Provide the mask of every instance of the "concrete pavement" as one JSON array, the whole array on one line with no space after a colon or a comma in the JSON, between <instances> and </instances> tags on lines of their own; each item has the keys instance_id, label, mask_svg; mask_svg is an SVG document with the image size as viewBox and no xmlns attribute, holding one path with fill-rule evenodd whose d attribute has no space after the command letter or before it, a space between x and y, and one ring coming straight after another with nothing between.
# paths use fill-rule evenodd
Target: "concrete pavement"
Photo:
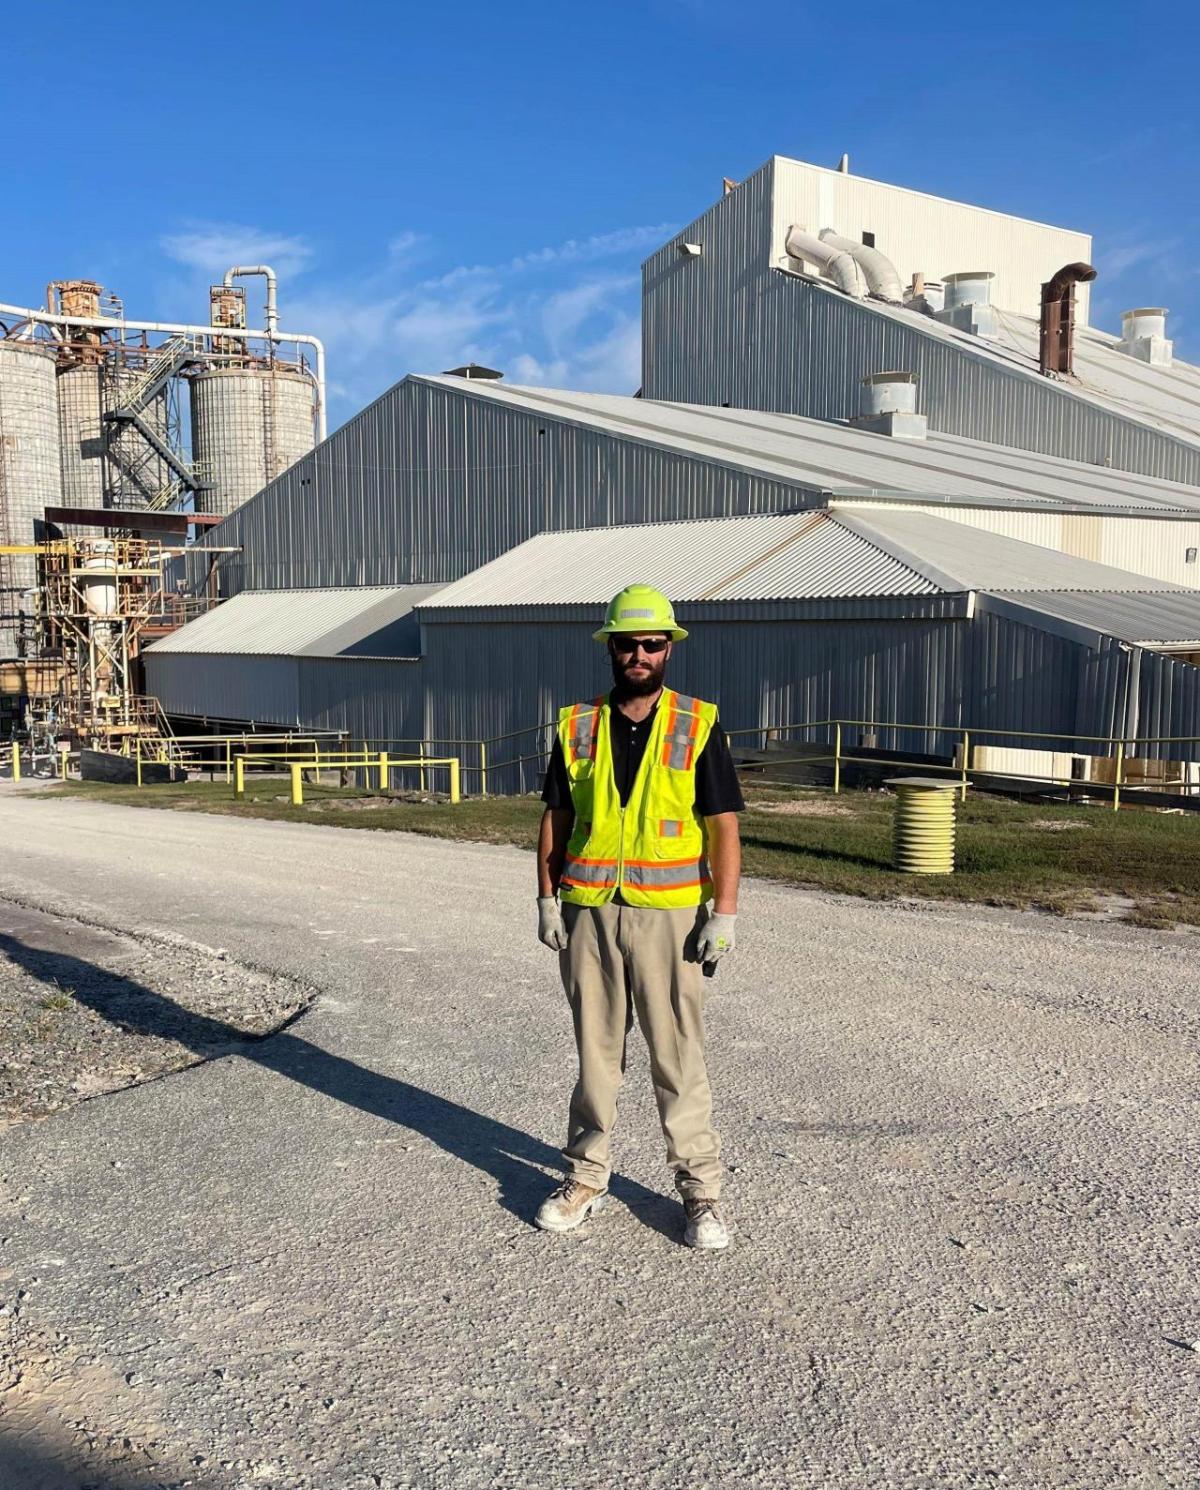
<instances>
[{"instance_id":1,"label":"concrete pavement","mask_svg":"<svg viewBox=\"0 0 1200 1490\"><path fill-rule=\"evenodd\" d=\"M218 1060L0 1135L0 1301L17 1310L0 1429L0 1485L20 1490L184 1486L205 1490L612 1486L1195 1487L1200 1328L1197 937L969 908L874 904L752 883L746 890L737 951L712 984L711 1063L739 1233L728 1255L688 1254L656 1130L644 1053L634 1041L619 1141L619 1203L565 1239L538 1234L528 1220L556 1170L572 1068L570 1028L552 957L536 943L531 856L518 851L387 834L46 800L0 788L0 897L101 927L134 929L170 955L174 938L307 983L316 1001L286 1032ZM145 987L145 1020L161 1015L161 993Z\"/></svg>"}]
</instances>

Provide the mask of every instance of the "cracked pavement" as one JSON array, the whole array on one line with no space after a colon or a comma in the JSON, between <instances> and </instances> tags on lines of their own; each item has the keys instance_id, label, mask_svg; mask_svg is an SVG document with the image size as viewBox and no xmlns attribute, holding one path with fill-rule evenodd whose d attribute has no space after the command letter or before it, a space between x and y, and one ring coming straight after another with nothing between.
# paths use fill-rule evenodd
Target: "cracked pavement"
<instances>
[{"instance_id":1,"label":"cracked pavement","mask_svg":"<svg viewBox=\"0 0 1200 1490\"><path fill-rule=\"evenodd\" d=\"M389 1490L410 1487L879 1487L1195 1487L1200 1334L1197 936L957 906L878 904L750 882L733 954L709 992L711 1067L738 1234L727 1255L687 1253L657 1130L644 1052L633 1039L617 1144L616 1204L566 1238L536 1233L529 1218L556 1171L574 1055L554 958L536 943L530 854L393 834L127 808L0 791L0 908L51 937L57 917L139 938L163 960L161 981L139 963L136 1019L189 1032L166 993L173 958L212 953L318 991L312 1006L280 1034L0 1134L0 1486L24 1489Z\"/></svg>"}]
</instances>

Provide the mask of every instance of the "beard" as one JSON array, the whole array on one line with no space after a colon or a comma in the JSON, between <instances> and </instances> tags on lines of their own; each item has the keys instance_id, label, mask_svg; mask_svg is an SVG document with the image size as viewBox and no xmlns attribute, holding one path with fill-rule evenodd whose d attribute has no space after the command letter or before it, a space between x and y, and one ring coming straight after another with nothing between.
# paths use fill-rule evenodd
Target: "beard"
<instances>
[{"instance_id":1,"label":"beard","mask_svg":"<svg viewBox=\"0 0 1200 1490\"><path fill-rule=\"evenodd\" d=\"M656 657L642 654L642 663L648 671L643 675L630 675L628 670L633 664L632 658L625 662L615 656L611 657L612 671L617 698L645 697L657 693L664 685L664 676L667 657L664 652Z\"/></svg>"}]
</instances>

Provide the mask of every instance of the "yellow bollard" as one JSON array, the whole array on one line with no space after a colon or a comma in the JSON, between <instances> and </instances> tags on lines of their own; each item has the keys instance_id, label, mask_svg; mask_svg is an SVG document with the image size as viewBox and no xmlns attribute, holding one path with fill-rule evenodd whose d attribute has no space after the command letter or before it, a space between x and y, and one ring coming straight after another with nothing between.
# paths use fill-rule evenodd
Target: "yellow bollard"
<instances>
[{"instance_id":1,"label":"yellow bollard","mask_svg":"<svg viewBox=\"0 0 1200 1490\"><path fill-rule=\"evenodd\" d=\"M486 798L488 794L487 773L487 751L486 742L479 741L480 757L480 796Z\"/></svg>"},{"instance_id":2,"label":"yellow bollard","mask_svg":"<svg viewBox=\"0 0 1200 1490\"><path fill-rule=\"evenodd\" d=\"M451 758L449 762L450 784L450 798L451 804L457 804L461 801L460 790L460 762L458 758Z\"/></svg>"},{"instance_id":3,"label":"yellow bollard","mask_svg":"<svg viewBox=\"0 0 1200 1490\"><path fill-rule=\"evenodd\" d=\"M841 762L842 728L840 720L835 727L834 783L833 788L835 794L840 794L841 786Z\"/></svg>"},{"instance_id":4,"label":"yellow bollard","mask_svg":"<svg viewBox=\"0 0 1200 1490\"><path fill-rule=\"evenodd\" d=\"M290 763L291 787L291 804L295 806L303 805L303 796L302 765L298 763Z\"/></svg>"},{"instance_id":5,"label":"yellow bollard","mask_svg":"<svg viewBox=\"0 0 1200 1490\"><path fill-rule=\"evenodd\" d=\"M386 792L389 788L390 769L388 752L380 751L378 756L379 788L381 792Z\"/></svg>"},{"instance_id":6,"label":"yellow bollard","mask_svg":"<svg viewBox=\"0 0 1200 1490\"><path fill-rule=\"evenodd\" d=\"M419 788L422 795L426 794L428 789L425 762L424 740L419 745Z\"/></svg>"},{"instance_id":7,"label":"yellow bollard","mask_svg":"<svg viewBox=\"0 0 1200 1490\"><path fill-rule=\"evenodd\" d=\"M963 731L962 746L960 800L965 802L967 797L970 753L970 731Z\"/></svg>"},{"instance_id":8,"label":"yellow bollard","mask_svg":"<svg viewBox=\"0 0 1200 1490\"><path fill-rule=\"evenodd\" d=\"M897 802L894 826L894 867L904 872L920 874L948 874L954 872L955 848L955 805L959 785L956 781L911 777L888 780L885 784L897 792Z\"/></svg>"},{"instance_id":9,"label":"yellow bollard","mask_svg":"<svg viewBox=\"0 0 1200 1490\"><path fill-rule=\"evenodd\" d=\"M232 774L231 770L232 762L232 750L231 741L227 738L225 744L225 776L226 784L230 783L232 779Z\"/></svg>"},{"instance_id":10,"label":"yellow bollard","mask_svg":"<svg viewBox=\"0 0 1200 1490\"><path fill-rule=\"evenodd\" d=\"M243 800L245 795L244 772L244 759L242 755L238 755L234 762L234 794L235 800Z\"/></svg>"},{"instance_id":11,"label":"yellow bollard","mask_svg":"<svg viewBox=\"0 0 1200 1490\"><path fill-rule=\"evenodd\" d=\"M140 748L140 739L135 742L136 748L135 752L136 758L136 784L139 789L142 787L142 762Z\"/></svg>"},{"instance_id":12,"label":"yellow bollard","mask_svg":"<svg viewBox=\"0 0 1200 1490\"><path fill-rule=\"evenodd\" d=\"M59 772L61 780L66 781L67 776L69 745L65 744L59 744Z\"/></svg>"},{"instance_id":13,"label":"yellow bollard","mask_svg":"<svg viewBox=\"0 0 1200 1490\"><path fill-rule=\"evenodd\" d=\"M1114 812L1119 811L1120 803L1120 796L1124 766L1125 750L1125 741L1119 741L1116 746L1113 803Z\"/></svg>"},{"instance_id":14,"label":"yellow bollard","mask_svg":"<svg viewBox=\"0 0 1200 1490\"><path fill-rule=\"evenodd\" d=\"M21 769L18 743L14 741L12 747L12 778L15 783L19 783L21 779Z\"/></svg>"}]
</instances>

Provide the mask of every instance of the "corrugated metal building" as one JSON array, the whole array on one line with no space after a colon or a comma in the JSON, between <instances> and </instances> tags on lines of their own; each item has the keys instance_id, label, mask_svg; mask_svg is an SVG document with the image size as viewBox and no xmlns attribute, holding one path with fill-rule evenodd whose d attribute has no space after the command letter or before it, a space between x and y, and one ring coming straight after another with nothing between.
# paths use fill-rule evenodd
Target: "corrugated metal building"
<instances>
[{"instance_id":1,"label":"corrugated metal building","mask_svg":"<svg viewBox=\"0 0 1200 1490\"><path fill-rule=\"evenodd\" d=\"M933 433L925 440L900 440L839 424L739 409L703 408L444 377L411 377L403 380L199 542L189 556L193 583L202 590L209 561L216 565L223 596L247 589L441 583L455 579L541 531L778 511L850 501L935 505L943 517L1179 583L1196 583L1200 575L1200 491L1161 480ZM205 557L205 545L242 550Z\"/></svg>"},{"instance_id":2,"label":"corrugated metal building","mask_svg":"<svg viewBox=\"0 0 1200 1490\"><path fill-rule=\"evenodd\" d=\"M1200 669L1166 654L1200 652L1200 593L948 521L929 512L851 506L823 510L542 534L419 602L422 637L420 662L374 661L370 686L363 683L362 658L321 656L343 712L330 711L327 694L306 694L304 652L329 652L329 611L309 630L296 619L314 606L312 596L244 594L148 652L148 682L171 712L238 718L213 645L225 648L225 667L236 675L257 639L255 616L278 606L271 633L285 652L255 662L278 671L280 686L259 674L256 697L285 699L270 722L341 728L377 740L422 737L434 744L494 737L548 721L560 704L605 688L608 664L590 637L609 594L636 577L666 588L695 632L671 666L676 686L720 700L726 727L767 729L807 719L899 721L925 727L876 731L883 746L949 754L961 728L1011 730L993 744L1022 745L1021 730L1061 733L1087 754L1086 736L1200 734ZM330 597L343 640L350 632L340 610L362 595L361 616L407 600L361 591ZM527 789L536 784L537 762L493 778L493 788ZM543 730L510 747L513 754L538 752L548 741ZM1145 753L1189 759L1193 749L1168 745Z\"/></svg>"},{"instance_id":3,"label":"corrugated metal building","mask_svg":"<svg viewBox=\"0 0 1200 1490\"><path fill-rule=\"evenodd\" d=\"M423 699L419 664L420 636L414 607L437 591L435 585L244 592L158 642L144 654L148 685L168 714L192 720L344 731L360 738L420 736L423 729Z\"/></svg>"},{"instance_id":4,"label":"corrugated metal building","mask_svg":"<svg viewBox=\"0 0 1200 1490\"><path fill-rule=\"evenodd\" d=\"M1070 260L1086 258L1088 239L1008 218L994 219L991 237L947 236L922 194L893 190L904 207L880 218L874 246L892 258L936 275L973 270L997 270L998 337L992 341L952 328L915 309L874 299L856 300L804 272L782 245L792 222L852 235L866 208L840 191L812 208L810 188L800 189L794 163L774 159L647 259L643 269L643 394L649 399L788 412L821 419L845 419L858 412L862 378L886 370L909 370L919 375L919 407L935 431L1192 484L1200 484L1200 370L1177 360L1170 366L1151 365L1117 350L1117 339L1083 325L1087 307L1081 291L1074 379L1049 378L1038 372L1036 292L1030 305L1028 289ZM1009 265L1027 254L1029 273L1019 282ZM819 220L825 211L848 214L852 224ZM680 254L684 241L700 246L699 255Z\"/></svg>"}]
</instances>

